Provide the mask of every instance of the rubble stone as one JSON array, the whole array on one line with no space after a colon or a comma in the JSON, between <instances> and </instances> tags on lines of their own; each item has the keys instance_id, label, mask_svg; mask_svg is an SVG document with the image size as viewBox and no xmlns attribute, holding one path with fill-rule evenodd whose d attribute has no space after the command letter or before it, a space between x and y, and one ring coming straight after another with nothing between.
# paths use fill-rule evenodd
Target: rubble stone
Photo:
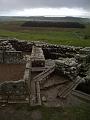
<instances>
[{"instance_id":1,"label":"rubble stone","mask_svg":"<svg viewBox=\"0 0 90 120\"><path fill-rule=\"evenodd\" d=\"M24 62L23 61L23 56L22 51L17 51L12 47L11 42L10 44L8 40L6 41L2 40L4 41L0 41L0 63L5 63L9 64L12 63L16 64Z\"/></svg>"},{"instance_id":2,"label":"rubble stone","mask_svg":"<svg viewBox=\"0 0 90 120\"><path fill-rule=\"evenodd\" d=\"M57 60L55 60L55 62L56 70L60 71L62 73L67 76L72 80L76 79L74 78L78 76L79 72L80 66L77 62L75 58L61 58Z\"/></svg>"}]
</instances>

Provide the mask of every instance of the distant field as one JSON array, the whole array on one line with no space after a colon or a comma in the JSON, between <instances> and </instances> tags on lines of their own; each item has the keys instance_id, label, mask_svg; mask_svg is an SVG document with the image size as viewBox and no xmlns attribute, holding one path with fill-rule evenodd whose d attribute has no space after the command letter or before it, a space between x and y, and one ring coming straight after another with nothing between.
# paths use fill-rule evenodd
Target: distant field
<instances>
[{"instance_id":1,"label":"distant field","mask_svg":"<svg viewBox=\"0 0 90 120\"><path fill-rule=\"evenodd\" d=\"M76 46L85 46L89 47L90 45L90 23L86 24L86 28L81 29L79 28L45 28L37 27L39 28L31 27L21 27L21 25L25 22L20 22L20 21L18 22L15 21L11 22L0 22L0 36L3 37L7 37L7 36L11 38L16 38L25 40L29 40L33 41L34 40L43 41L55 44L71 45Z\"/></svg>"}]
</instances>

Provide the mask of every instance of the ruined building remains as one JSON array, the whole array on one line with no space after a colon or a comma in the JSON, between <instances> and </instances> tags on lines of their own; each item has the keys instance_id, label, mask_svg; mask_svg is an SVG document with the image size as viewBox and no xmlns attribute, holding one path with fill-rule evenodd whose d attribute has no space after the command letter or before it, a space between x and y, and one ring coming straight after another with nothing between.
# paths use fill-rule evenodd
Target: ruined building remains
<instances>
[{"instance_id":1,"label":"ruined building remains","mask_svg":"<svg viewBox=\"0 0 90 120\"><path fill-rule=\"evenodd\" d=\"M31 105L32 106L40 105L51 106L59 106L72 104L82 101L75 98L77 96L84 99L88 101L90 101L90 95L77 90L76 89L77 86L81 83L85 83L85 82L90 80L90 48L85 47L85 48L81 47L77 47L60 45L55 45L42 42L38 42L32 41L33 42L28 42L24 40L21 41L16 39L10 39L6 40L1 38L0 43L0 66L1 66L3 71L5 71L5 67L7 64L7 71L10 73L9 71L13 71L11 75L6 73L5 72L6 76L1 75L4 74L0 72L0 102L3 103L27 103ZM19 70L17 74L17 72L17 65ZM12 70L10 69L13 68Z\"/></svg>"}]
</instances>

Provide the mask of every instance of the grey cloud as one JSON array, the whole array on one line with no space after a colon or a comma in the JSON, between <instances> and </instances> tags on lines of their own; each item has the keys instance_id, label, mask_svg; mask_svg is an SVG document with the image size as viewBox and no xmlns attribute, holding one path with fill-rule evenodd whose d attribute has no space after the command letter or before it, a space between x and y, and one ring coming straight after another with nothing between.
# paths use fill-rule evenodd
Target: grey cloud
<instances>
[{"instance_id":1,"label":"grey cloud","mask_svg":"<svg viewBox=\"0 0 90 120\"><path fill-rule=\"evenodd\" d=\"M72 8L77 7L78 8L82 8L86 10L90 10L90 0L0 0L0 12L3 11L18 10L24 9L27 8L37 8L41 7L46 8L44 7L54 8L52 7L56 8L65 7Z\"/></svg>"}]
</instances>

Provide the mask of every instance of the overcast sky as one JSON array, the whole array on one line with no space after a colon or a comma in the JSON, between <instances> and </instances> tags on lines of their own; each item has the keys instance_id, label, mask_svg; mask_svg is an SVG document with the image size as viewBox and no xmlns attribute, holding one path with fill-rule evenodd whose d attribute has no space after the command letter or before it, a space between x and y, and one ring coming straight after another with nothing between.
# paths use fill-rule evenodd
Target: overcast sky
<instances>
[{"instance_id":1,"label":"overcast sky","mask_svg":"<svg viewBox=\"0 0 90 120\"><path fill-rule=\"evenodd\" d=\"M36 15L36 16L40 15L57 16L75 16L86 17L90 17L90 0L0 0L0 15L12 15L16 16L14 15L27 16L32 16Z\"/></svg>"}]
</instances>

